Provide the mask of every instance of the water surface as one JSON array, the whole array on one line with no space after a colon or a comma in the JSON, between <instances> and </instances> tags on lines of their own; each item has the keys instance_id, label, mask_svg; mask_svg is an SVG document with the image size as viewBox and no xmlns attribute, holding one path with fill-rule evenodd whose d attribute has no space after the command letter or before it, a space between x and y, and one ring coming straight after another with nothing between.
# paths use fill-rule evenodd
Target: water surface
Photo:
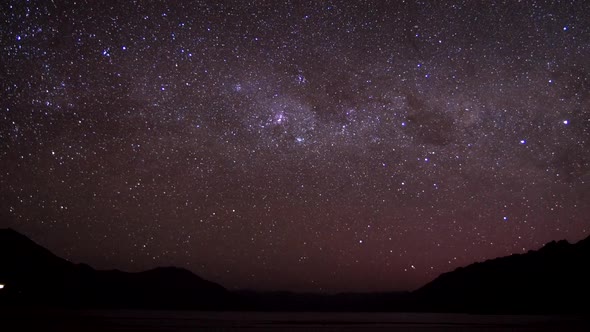
<instances>
[{"instance_id":1,"label":"water surface","mask_svg":"<svg viewBox=\"0 0 590 332\"><path fill-rule=\"evenodd\" d=\"M590 331L590 326L586 318L574 316L542 316L443 314L421 313L328 313L282 312L278 313L260 312L209 312L187 311L133 311L129 310L115 311L111 310L79 311L45 310L3 312L4 325L17 329L34 329L40 331L191 331L237 331L241 330L256 331L381 331L496 331L500 330L521 331Z\"/></svg>"}]
</instances>

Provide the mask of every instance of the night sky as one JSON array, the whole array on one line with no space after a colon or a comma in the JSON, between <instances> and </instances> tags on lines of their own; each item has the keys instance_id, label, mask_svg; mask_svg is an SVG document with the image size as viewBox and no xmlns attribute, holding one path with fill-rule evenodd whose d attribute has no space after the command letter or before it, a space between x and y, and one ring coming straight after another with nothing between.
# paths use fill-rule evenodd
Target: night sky
<instances>
[{"instance_id":1,"label":"night sky","mask_svg":"<svg viewBox=\"0 0 590 332\"><path fill-rule=\"evenodd\" d=\"M0 4L0 227L13 227L60 256L98 268L137 271L158 266L178 265L229 288L276 289L303 291L366 291L415 289L442 273L476 261L536 249L552 239L581 240L590 232L590 1L120 1L11 1Z\"/></svg>"}]
</instances>

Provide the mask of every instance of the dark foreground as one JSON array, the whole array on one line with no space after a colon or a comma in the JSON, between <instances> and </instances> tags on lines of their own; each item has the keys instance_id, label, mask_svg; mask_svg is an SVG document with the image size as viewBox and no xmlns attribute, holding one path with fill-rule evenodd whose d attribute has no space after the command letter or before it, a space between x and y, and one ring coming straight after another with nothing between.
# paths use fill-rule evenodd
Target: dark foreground
<instances>
[{"instance_id":1,"label":"dark foreground","mask_svg":"<svg viewBox=\"0 0 590 332\"><path fill-rule=\"evenodd\" d=\"M590 331L590 319L579 316L539 316L440 314L414 313L300 313L230 312L160 311L77 311L43 310L18 311L6 310L0 314L2 322L2 331L124 331L232 331L238 330L257 331L378 331L497 331L501 330L520 331Z\"/></svg>"}]
</instances>

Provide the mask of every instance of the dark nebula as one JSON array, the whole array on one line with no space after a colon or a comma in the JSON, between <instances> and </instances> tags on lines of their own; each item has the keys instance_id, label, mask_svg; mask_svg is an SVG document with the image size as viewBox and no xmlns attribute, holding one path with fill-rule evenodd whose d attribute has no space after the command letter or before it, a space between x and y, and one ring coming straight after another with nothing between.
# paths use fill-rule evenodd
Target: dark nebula
<instances>
[{"instance_id":1,"label":"dark nebula","mask_svg":"<svg viewBox=\"0 0 590 332\"><path fill-rule=\"evenodd\" d=\"M165 1L8 1L0 4L0 88L0 226L19 230L64 258L101 267L134 271L173 264L231 288L337 291L413 290L442 273L472 262L535 249L554 238L578 241L590 232L590 1Z\"/></svg>"}]
</instances>

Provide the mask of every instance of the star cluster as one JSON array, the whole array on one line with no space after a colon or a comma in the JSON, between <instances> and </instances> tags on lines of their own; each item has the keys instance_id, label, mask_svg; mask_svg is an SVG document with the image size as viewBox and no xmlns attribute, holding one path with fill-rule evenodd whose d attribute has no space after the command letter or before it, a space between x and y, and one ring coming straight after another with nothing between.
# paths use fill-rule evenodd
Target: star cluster
<instances>
[{"instance_id":1,"label":"star cluster","mask_svg":"<svg viewBox=\"0 0 590 332\"><path fill-rule=\"evenodd\" d=\"M22 231L60 255L102 268L137 270L163 265L178 265L231 288L280 289L322 291L413 290L441 273L475 261L534 249L552 239L579 240L590 232L590 2L581 1L58 1L8 1L1 5L0 156L0 225Z\"/></svg>"}]
</instances>

